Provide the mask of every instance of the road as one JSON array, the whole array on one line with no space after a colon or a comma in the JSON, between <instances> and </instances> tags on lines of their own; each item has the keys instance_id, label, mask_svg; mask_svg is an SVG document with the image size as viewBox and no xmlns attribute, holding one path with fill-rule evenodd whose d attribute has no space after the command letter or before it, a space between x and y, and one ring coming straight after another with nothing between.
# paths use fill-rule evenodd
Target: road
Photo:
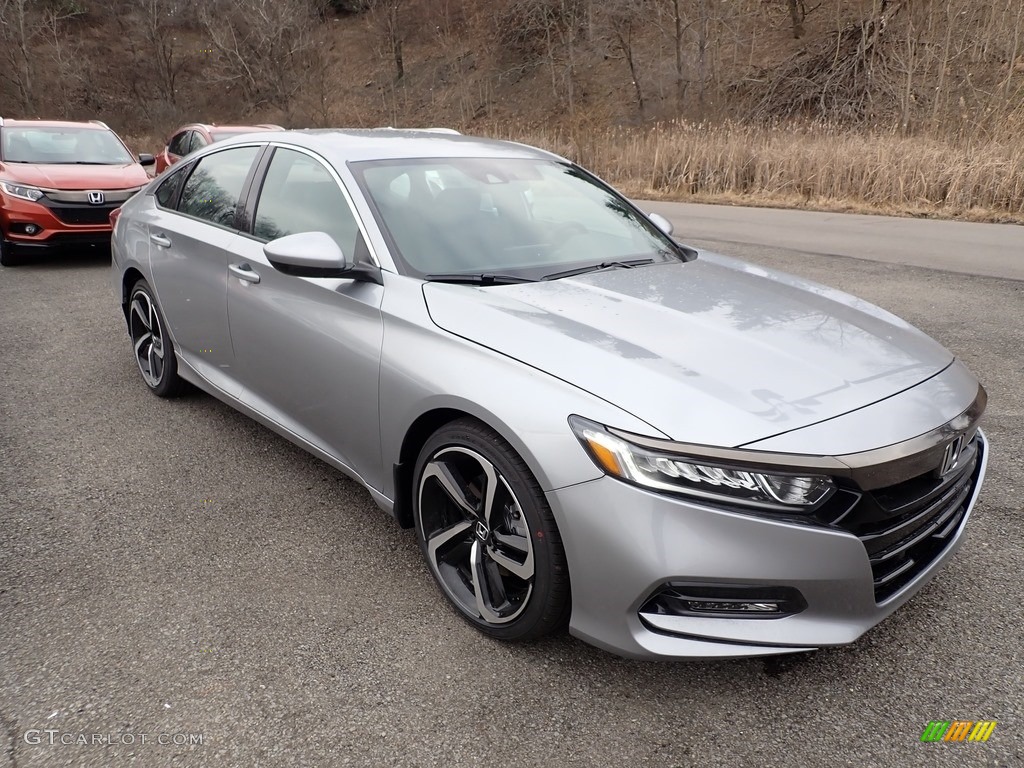
<instances>
[{"instance_id":1,"label":"road","mask_svg":"<svg viewBox=\"0 0 1024 768\"><path fill-rule=\"evenodd\" d=\"M1024 280L1024 226L816 212L660 202L643 202L643 209L667 216L676 226L676 235L683 240L711 241L723 245L773 247L814 255L834 255L977 275Z\"/></svg>"},{"instance_id":2,"label":"road","mask_svg":"<svg viewBox=\"0 0 1024 768\"><path fill-rule=\"evenodd\" d=\"M275 766L849 766L1021 765L1024 760L1024 698L1021 581L1024 430L1024 282L842 256L842 218L812 241L793 230L794 251L775 240L790 224L774 224L771 244L753 244L775 213L758 213L749 225L733 210L728 236L697 243L840 287L897 312L946 344L986 383L991 399L985 426L993 447L988 479L963 548L944 571L903 609L849 647L769 660L651 663L621 660L563 635L524 647L503 646L472 631L444 603L426 572L411 532L398 530L356 484L208 396L162 401L149 394L139 379L108 284L106 260L64 259L0 273L0 767ZM998 720L992 739L984 744L922 744L918 737L930 719ZM129 739L134 745L61 745L59 740ZM671 209L681 232L691 223L687 209ZM709 235L699 216L692 218L692 233ZM159 744L198 737L203 744Z\"/></svg>"}]
</instances>

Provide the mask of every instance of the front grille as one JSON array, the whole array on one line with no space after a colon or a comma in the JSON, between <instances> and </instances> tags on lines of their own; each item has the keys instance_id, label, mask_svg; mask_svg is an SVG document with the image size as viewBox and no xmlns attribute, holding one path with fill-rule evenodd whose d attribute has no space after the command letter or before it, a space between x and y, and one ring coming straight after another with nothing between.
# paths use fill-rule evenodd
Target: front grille
<instances>
[{"instance_id":1,"label":"front grille","mask_svg":"<svg viewBox=\"0 0 1024 768\"><path fill-rule=\"evenodd\" d=\"M865 493L857 504L835 525L856 535L866 547L873 574L875 600L881 602L892 596L917 576L947 548L963 521L980 474L982 445L980 437L976 436L961 453L956 470L942 478L928 473L895 485Z\"/></svg>"},{"instance_id":2,"label":"front grille","mask_svg":"<svg viewBox=\"0 0 1024 768\"><path fill-rule=\"evenodd\" d=\"M109 224L109 214L119 206L115 205L51 205L50 209L58 219L67 224L78 225L90 225Z\"/></svg>"}]
</instances>

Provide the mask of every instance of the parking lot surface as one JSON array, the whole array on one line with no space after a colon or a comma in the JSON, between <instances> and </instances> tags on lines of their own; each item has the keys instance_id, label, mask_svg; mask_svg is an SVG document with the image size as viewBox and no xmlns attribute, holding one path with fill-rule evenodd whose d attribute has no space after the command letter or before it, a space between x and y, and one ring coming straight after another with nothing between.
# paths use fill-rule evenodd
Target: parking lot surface
<instances>
[{"instance_id":1,"label":"parking lot surface","mask_svg":"<svg viewBox=\"0 0 1024 768\"><path fill-rule=\"evenodd\" d=\"M430 578L411 532L399 530L358 485L212 398L198 393L170 402L151 396L137 375L102 258L63 258L0 273L0 766L470 766L967 766L1024 764L1024 605L1021 594L1024 427L1024 282L733 243L716 249L851 291L900 315L947 345L985 383L991 397L984 426L992 445L987 485L970 521L966 542L951 564L904 608L851 646L765 660L646 663L619 659L564 635L526 646L504 646L473 631L448 608ZM921 743L920 735L930 720L997 720L988 743Z\"/></svg>"}]
</instances>

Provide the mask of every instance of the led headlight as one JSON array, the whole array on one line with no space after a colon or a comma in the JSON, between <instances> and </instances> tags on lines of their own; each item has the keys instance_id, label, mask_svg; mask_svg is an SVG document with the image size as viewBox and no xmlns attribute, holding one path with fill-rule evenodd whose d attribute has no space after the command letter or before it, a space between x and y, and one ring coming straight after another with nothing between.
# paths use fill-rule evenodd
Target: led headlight
<instances>
[{"instance_id":1,"label":"led headlight","mask_svg":"<svg viewBox=\"0 0 1024 768\"><path fill-rule=\"evenodd\" d=\"M36 188L12 183L8 182L0 181L0 186L7 195L35 202L42 198L44 194L42 191Z\"/></svg>"},{"instance_id":2,"label":"led headlight","mask_svg":"<svg viewBox=\"0 0 1024 768\"><path fill-rule=\"evenodd\" d=\"M764 470L753 467L727 466L693 455L653 450L630 442L610 433L600 425L573 415L569 420L576 435L597 465L607 473L625 481L653 490L675 493L711 501L738 503L753 507L790 511L809 510L817 506L832 494L836 487L828 476L792 474Z\"/></svg>"}]
</instances>

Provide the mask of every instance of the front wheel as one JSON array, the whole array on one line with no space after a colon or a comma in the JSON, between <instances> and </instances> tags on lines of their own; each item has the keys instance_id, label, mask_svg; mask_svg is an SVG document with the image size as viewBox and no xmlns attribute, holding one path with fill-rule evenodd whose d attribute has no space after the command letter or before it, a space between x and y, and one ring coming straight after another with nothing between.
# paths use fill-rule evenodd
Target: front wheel
<instances>
[{"instance_id":1,"label":"front wheel","mask_svg":"<svg viewBox=\"0 0 1024 768\"><path fill-rule=\"evenodd\" d=\"M565 625L568 619L570 604L569 578L565 555L555 520L537 481L511 446L492 430L473 419L460 419L439 429L425 444L416 463L413 509L418 539L431 573L450 602L467 621L486 634L507 641L531 641Z\"/></svg>"},{"instance_id":2,"label":"front wheel","mask_svg":"<svg viewBox=\"0 0 1024 768\"><path fill-rule=\"evenodd\" d=\"M24 259L14 254L10 243L0 238L0 266L11 267L20 265L24 263Z\"/></svg>"},{"instance_id":3,"label":"front wheel","mask_svg":"<svg viewBox=\"0 0 1024 768\"><path fill-rule=\"evenodd\" d=\"M128 307L128 324L135 360L145 383L153 393L160 397L168 398L179 395L186 384L177 374L176 361L173 344L166 332L166 326L152 290L145 280L140 279L131 290Z\"/></svg>"}]
</instances>

